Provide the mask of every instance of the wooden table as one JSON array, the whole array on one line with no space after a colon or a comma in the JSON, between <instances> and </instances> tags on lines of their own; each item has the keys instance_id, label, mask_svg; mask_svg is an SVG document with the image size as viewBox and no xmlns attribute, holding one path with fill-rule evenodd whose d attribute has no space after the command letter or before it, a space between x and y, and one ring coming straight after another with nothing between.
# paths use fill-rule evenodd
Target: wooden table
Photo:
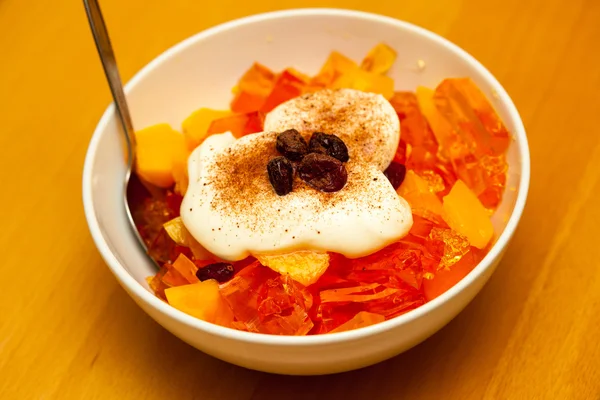
<instances>
[{"instance_id":1,"label":"wooden table","mask_svg":"<svg viewBox=\"0 0 600 400\"><path fill-rule=\"evenodd\" d=\"M1 399L166 399L170 398L233 399L365 399L600 399L600 2L596 0L470 0L367 2L361 0L329 1L328 5L382 13L419 24L454 41L483 62L509 91L522 115L531 141L532 181L528 205L513 242L495 275L473 303L443 330L419 346L387 362L355 372L325 377L282 377L245 370L208 357L178 340L145 315L118 285L94 247L83 216L80 180L85 151L93 130L110 98L80 1L2 0L0 4L0 152L3 190L1 198L0 389ZM102 0L103 7L125 80L169 46L199 31L227 20L267 10L322 4L314 1L264 0L243 2L224 0L206 5L199 1Z\"/></svg>"}]
</instances>

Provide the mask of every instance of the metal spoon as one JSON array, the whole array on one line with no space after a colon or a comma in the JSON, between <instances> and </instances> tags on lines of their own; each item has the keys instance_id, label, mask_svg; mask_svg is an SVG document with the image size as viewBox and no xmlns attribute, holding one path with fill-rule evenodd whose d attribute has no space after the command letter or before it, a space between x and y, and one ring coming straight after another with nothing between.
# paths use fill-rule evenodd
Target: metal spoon
<instances>
[{"instance_id":1,"label":"metal spoon","mask_svg":"<svg viewBox=\"0 0 600 400\"><path fill-rule=\"evenodd\" d=\"M126 157L127 167L125 175L125 180L124 203L128 220L131 228L143 249L147 253L148 249L143 239L137 229L131 212L130 205L128 200L132 185L135 184L132 178L132 169L135 163L136 145L136 141L132 122L124 91L113 50L100 8L97 0L83 0L91 30L93 35L100 58L114 101L115 107L123 129L123 135L127 151ZM154 263L158 267L156 261L149 257Z\"/></svg>"}]
</instances>

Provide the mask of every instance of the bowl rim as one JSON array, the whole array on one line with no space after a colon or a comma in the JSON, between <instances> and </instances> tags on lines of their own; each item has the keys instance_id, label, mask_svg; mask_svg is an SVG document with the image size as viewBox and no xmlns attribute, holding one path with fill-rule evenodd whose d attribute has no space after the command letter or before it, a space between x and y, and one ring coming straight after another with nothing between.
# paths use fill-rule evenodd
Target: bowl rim
<instances>
[{"instance_id":1,"label":"bowl rim","mask_svg":"<svg viewBox=\"0 0 600 400\"><path fill-rule=\"evenodd\" d=\"M301 16L305 17L325 16L357 18L381 24L392 25L417 35L423 36L439 45L444 47L473 66L490 84L516 123L516 130L511 134L515 137L521 163L521 174L515 205L504 230L488 253L471 272L443 294L413 310L384 322L355 330L328 334L305 336L281 336L241 331L224 327L195 318L176 309L162 301L129 274L125 268L110 251L96 217L92 195L92 171L97 149L102 133L115 113L114 104L108 106L95 129L86 154L82 179L82 190L85 216L93 239L104 260L122 286L128 291L148 306L174 320L191 328L203 331L212 335L242 342L275 346L302 346L325 345L357 340L364 337L381 334L398 328L431 313L436 309L456 296L475 281L489 269L504 250L512 237L522 215L528 194L530 178L530 159L528 141L522 120L512 100L500 83L481 63L463 49L446 39L426 29L405 21L374 13L337 8L293 8L279 11L256 14L229 21L212 27L197 33L172 46L143 67L125 86L126 93L144 79L149 72L166 60L198 41L239 26L282 18Z\"/></svg>"}]
</instances>

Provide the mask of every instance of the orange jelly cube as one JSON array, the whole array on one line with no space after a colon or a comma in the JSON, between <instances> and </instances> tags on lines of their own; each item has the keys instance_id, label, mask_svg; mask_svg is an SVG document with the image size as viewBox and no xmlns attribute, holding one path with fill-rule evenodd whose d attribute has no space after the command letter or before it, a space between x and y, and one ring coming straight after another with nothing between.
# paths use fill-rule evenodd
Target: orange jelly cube
<instances>
[{"instance_id":1,"label":"orange jelly cube","mask_svg":"<svg viewBox=\"0 0 600 400\"><path fill-rule=\"evenodd\" d=\"M253 332L282 335L305 335L312 329L313 323L308 316L307 310L312 304L312 298L305 288L286 277L277 274L256 261L242 270L230 281L221 288L221 292L224 298L234 312L236 319L244 324L247 330Z\"/></svg>"},{"instance_id":2,"label":"orange jelly cube","mask_svg":"<svg viewBox=\"0 0 600 400\"><path fill-rule=\"evenodd\" d=\"M262 131L263 122L264 118L264 114L259 112L254 112L246 114L237 114L215 120L211 124L208 130L208 134L223 133L229 131L237 138L241 137L248 134Z\"/></svg>"},{"instance_id":3,"label":"orange jelly cube","mask_svg":"<svg viewBox=\"0 0 600 400\"><path fill-rule=\"evenodd\" d=\"M434 218L442 215L442 203L433 192L426 181L414 172L414 171L410 170L406 173L404 181L398 189L398 194L405 199L406 199L411 206L413 213L426 218Z\"/></svg>"},{"instance_id":4,"label":"orange jelly cube","mask_svg":"<svg viewBox=\"0 0 600 400\"><path fill-rule=\"evenodd\" d=\"M484 95L470 78L451 78L443 81L435 90L434 101L439 111L453 126L456 131L476 144L475 153L479 158L485 154L496 156L503 154L507 149L510 142L510 134Z\"/></svg>"},{"instance_id":5,"label":"orange jelly cube","mask_svg":"<svg viewBox=\"0 0 600 400\"><path fill-rule=\"evenodd\" d=\"M173 264L173 268L179 272L189 283L195 283L199 281L196 275L197 267L185 254L181 253L178 257Z\"/></svg>"},{"instance_id":6,"label":"orange jelly cube","mask_svg":"<svg viewBox=\"0 0 600 400\"><path fill-rule=\"evenodd\" d=\"M335 51L333 51L329 56L319 73L311 80L310 85L317 86L328 87L341 75L351 70L357 69L358 65L354 61L340 53Z\"/></svg>"},{"instance_id":7,"label":"orange jelly cube","mask_svg":"<svg viewBox=\"0 0 600 400\"><path fill-rule=\"evenodd\" d=\"M487 211L472 191L468 188L464 182L458 180L453 187L448 195L443 198L443 218L450 227L457 232L467 237L472 246L482 249L486 247L492 238L494 230Z\"/></svg>"},{"instance_id":8,"label":"orange jelly cube","mask_svg":"<svg viewBox=\"0 0 600 400\"><path fill-rule=\"evenodd\" d=\"M364 311L360 311L362 312L357 313L353 318L334 329L329 332L331 333L340 332L352 330L376 324L384 321L385 317L379 314L372 313Z\"/></svg>"},{"instance_id":9,"label":"orange jelly cube","mask_svg":"<svg viewBox=\"0 0 600 400\"><path fill-rule=\"evenodd\" d=\"M286 69L277 79L273 88L261 108L260 111L266 114L280 104L286 101L301 95L306 84L302 79Z\"/></svg>"},{"instance_id":10,"label":"orange jelly cube","mask_svg":"<svg viewBox=\"0 0 600 400\"><path fill-rule=\"evenodd\" d=\"M504 127L490 128L495 134L490 134L483 126L461 91L465 87L471 97L473 90L468 83L462 86L462 82L471 82L460 80L446 80L434 91L421 87L417 88L417 98L421 109L433 131L440 146L440 154L450 161L457 175L480 199L487 208L495 208L500 202L505 179L506 165L504 155L497 152L505 150L508 143L508 137ZM481 107L486 108L477 103Z\"/></svg>"},{"instance_id":11,"label":"orange jelly cube","mask_svg":"<svg viewBox=\"0 0 600 400\"><path fill-rule=\"evenodd\" d=\"M231 110L235 113L244 114L260 110L266 100L267 96L259 94L254 94L247 92L243 91L239 91L235 96L231 103Z\"/></svg>"},{"instance_id":12,"label":"orange jelly cube","mask_svg":"<svg viewBox=\"0 0 600 400\"><path fill-rule=\"evenodd\" d=\"M465 255L455 264L451 268L439 270L432 279L424 279L423 286L424 294L428 301L432 300L448 290L465 277L477 265L478 261L471 251Z\"/></svg>"},{"instance_id":13,"label":"orange jelly cube","mask_svg":"<svg viewBox=\"0 0 600 400\"><path fill-rule=\"evenodd\" d=\"M236 89L240 92L245 92L254 95L266 97L271 91L274 85L276 76L270 69L258 63L254 63L245 73L239 81Z\"/></svg>"},{"instance_id":14,"label":"orange jelly cube","mask_svg":"<svg viewBox=\"0 0 600 400\"><path fill-rule=\"evenodd\" d=\"M363 60L360 67L366 71L378 74L385 74L392 66L396 59L397 54L395 50L385 44L381 43L371 49L367 55Z\"/></svg>"},{"instance_id":15,"label":"orange jelly cube","mask_svg":"<svg viewBox=\"0 0 600 400\"><path fill-rule=\"evenodd\" d=\"M425 245L428 250L435 258L440 260L439 263L438 269L441 269L450 267L457 263L470 249L470 244L467 238L452 230L438 227L433 227L429 234Z\"/></svg>"}]
</instances>

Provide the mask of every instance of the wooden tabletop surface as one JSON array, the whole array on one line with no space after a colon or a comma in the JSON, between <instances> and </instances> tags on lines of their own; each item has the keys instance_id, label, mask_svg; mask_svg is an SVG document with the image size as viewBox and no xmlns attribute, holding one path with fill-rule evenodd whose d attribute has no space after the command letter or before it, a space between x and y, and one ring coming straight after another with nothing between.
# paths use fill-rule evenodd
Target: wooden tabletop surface
<instances>
[{"instance_id":1,"label":"wooden tabletop surface","mask_svg":"<svg viewBox=\"0 0 600 400\"><path fill-rule=\"evenodd\" d=\"M211 358L182 343L144 314L118 285L95 249L83 216L80 182L84 155L94 127L111 99L80 1L0 0L0 163L1 167L0 234L0 399L315 399L600 399L600 0L444 0L396 1L330 0L326 5L377 12L413 22L449 38L483 62L507 89L522 115L530 140L532 163L531 191L522 222L501 265L482 292L452 323L424 343L395 358L364 370L324 377L284 377L245 370ZM325 4L315 1L270 0L205 2L189 0L102 0L102 6L125 80L165 49L196 32L231 19L269 10Z\"/></svg>"}]
</instances>

